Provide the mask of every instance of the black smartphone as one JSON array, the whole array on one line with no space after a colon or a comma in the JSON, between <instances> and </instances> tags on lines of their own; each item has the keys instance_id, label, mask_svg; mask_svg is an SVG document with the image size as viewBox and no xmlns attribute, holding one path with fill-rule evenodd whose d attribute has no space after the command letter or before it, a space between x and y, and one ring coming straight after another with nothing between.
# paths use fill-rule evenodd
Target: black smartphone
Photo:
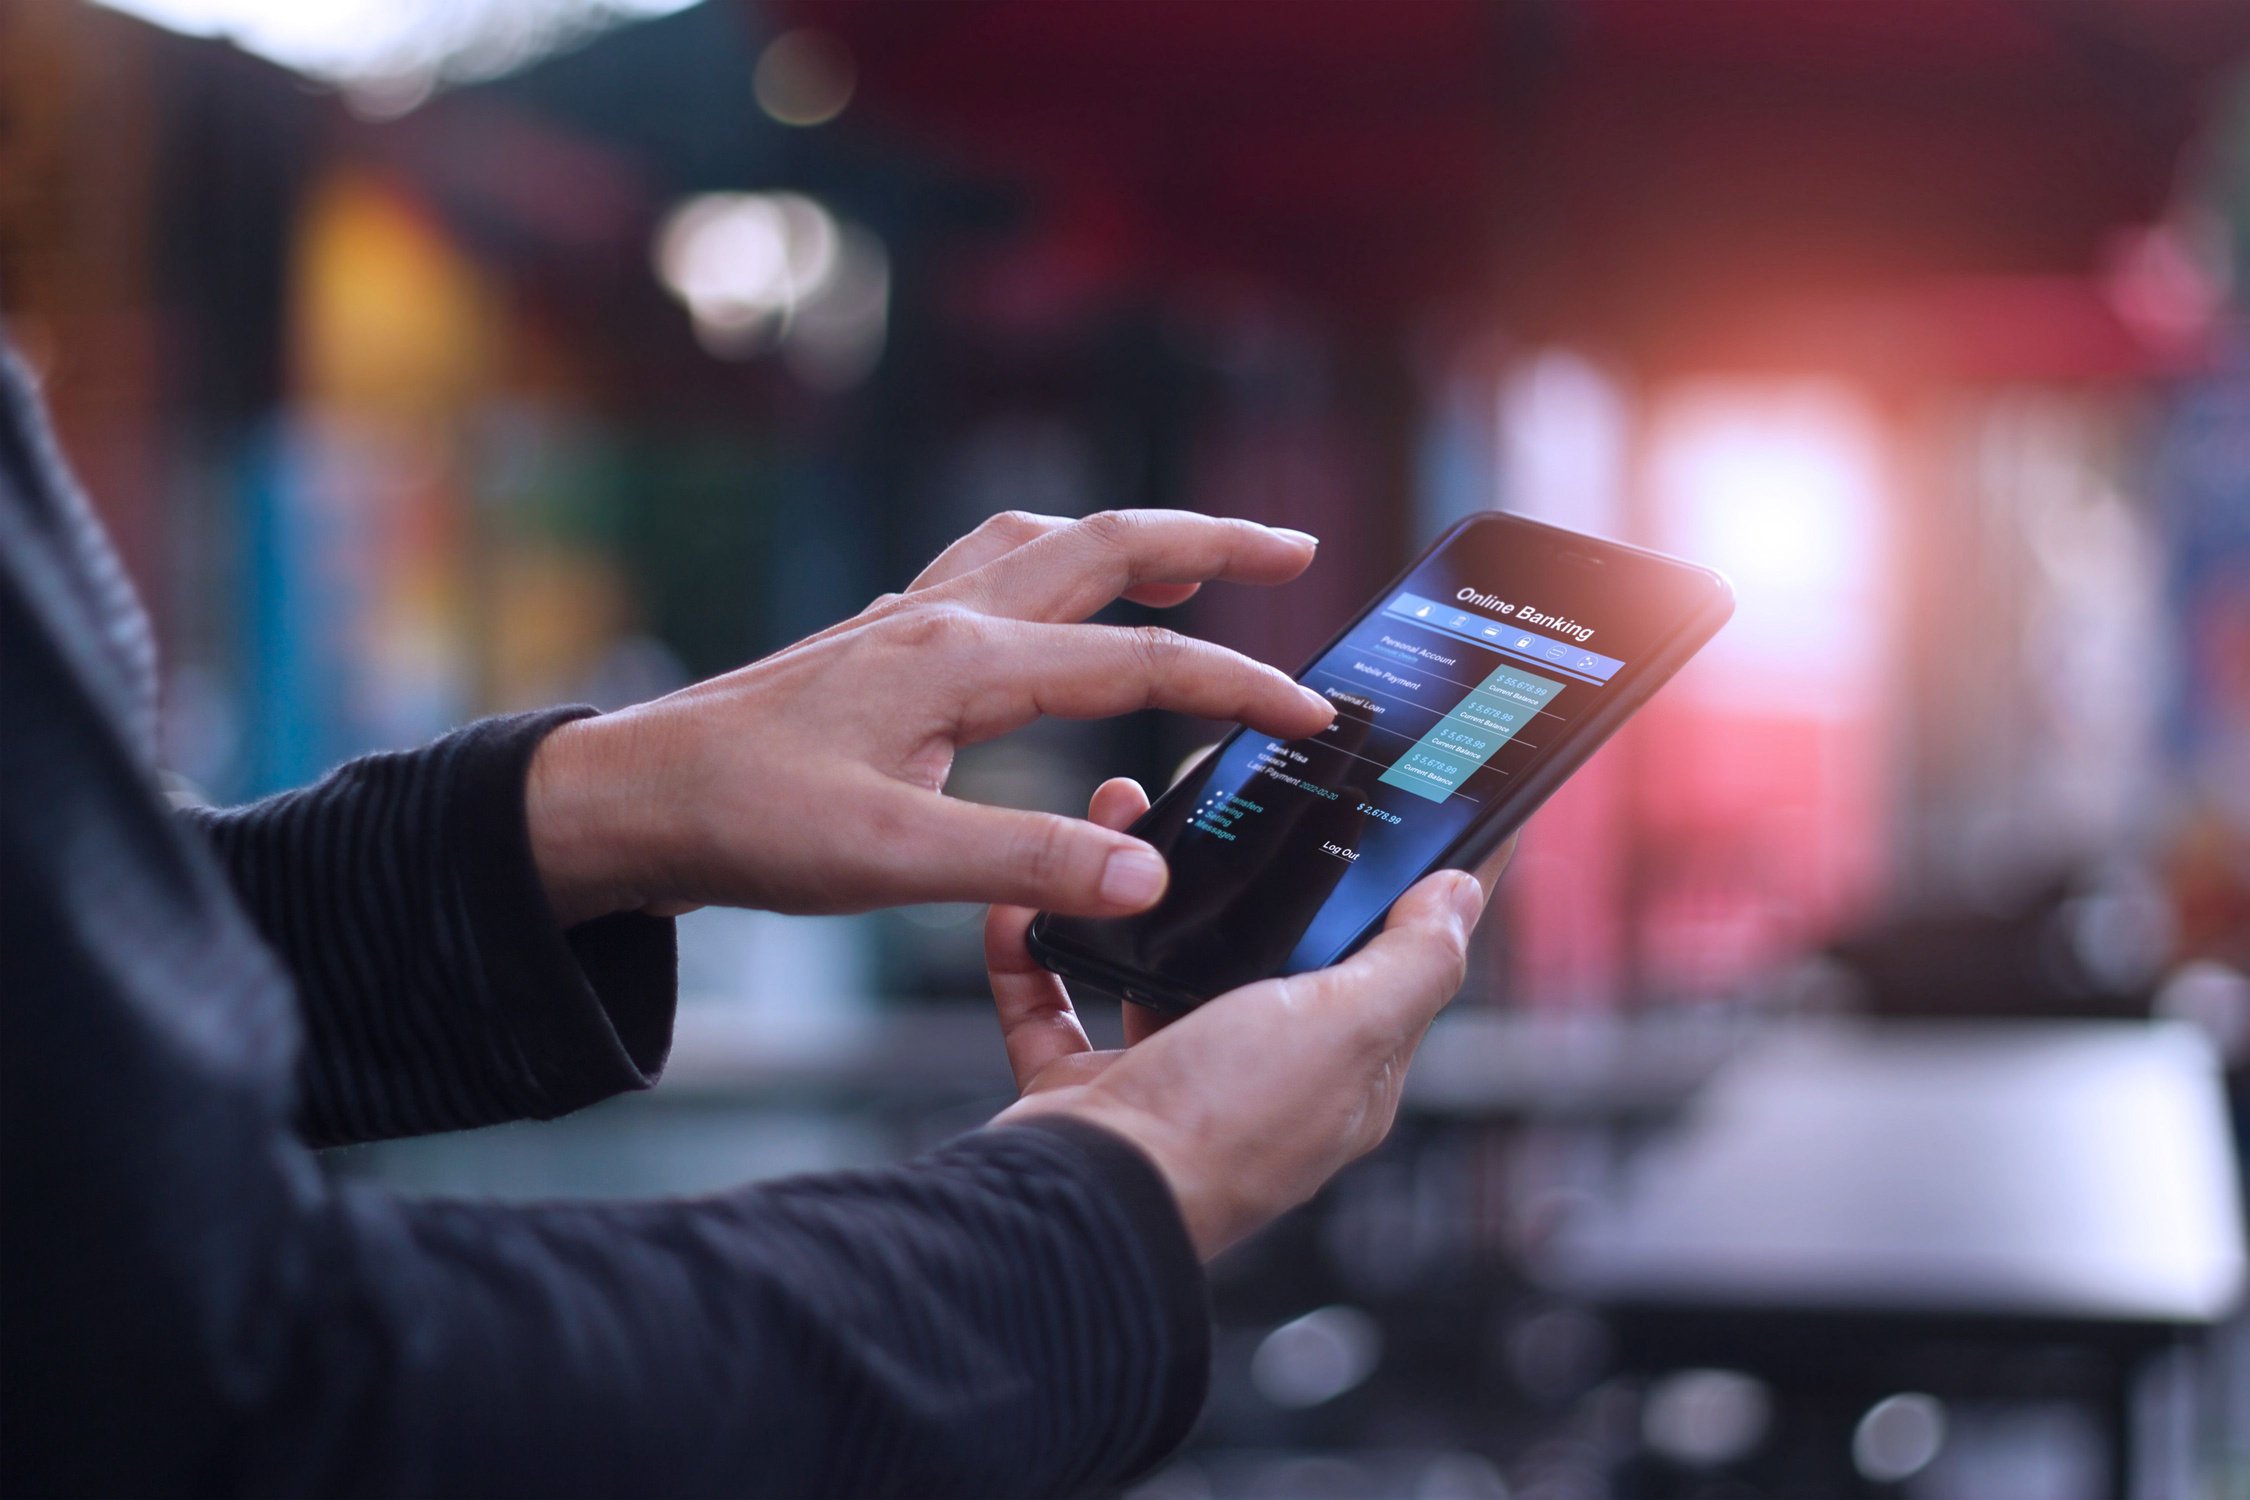
<instances>
[{"instance_id":1,"label":"black smartphone","mask_svg":"<svg viewBox=\"0 0 2250 1500\"><path fill-rule=\"evenodd\" d=\"M1240 729L1155 802L1131 830L1167 858L1172 880L1155 908L1123 919L1039 915L1028 933L1031 952L1059 975L1161 1010L1182 1012L1243 983L1332 965L1374 934L1394 900L1430 870L1471 867L1492 851L1718 630L1733 611L1731 588L1718 572L1647 550L1495 512L1454 525L1317 655L1297 678L1334 702L1337 717L1320 735L1290 742Z\"/></svg>"}]
</instances>

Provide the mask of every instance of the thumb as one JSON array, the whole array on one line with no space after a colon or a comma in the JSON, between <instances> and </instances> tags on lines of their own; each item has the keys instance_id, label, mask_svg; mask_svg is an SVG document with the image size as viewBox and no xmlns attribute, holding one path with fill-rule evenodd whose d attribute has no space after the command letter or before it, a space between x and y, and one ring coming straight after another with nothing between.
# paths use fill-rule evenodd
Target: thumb
<instances>
[{"instance_id":1,"label":"thumb","mask_svg":"<svg viewBox=\"0 0 2250 1500\"><path fill-rule=\"evenodd\" d=\"M1485 891L1473 874L1443 870L1417 883L1394 904L1382 931L1355 955L1319 975L1322 988L1337 997L1337 1001L1371 1019L1380 1018L1409 1036L1418 1036L1453 997L1465 977L1469 935L1483 913Z\"/></svg>"},{"instance_id":2,"label":"thumb","mask_svg":"<svg viewBox=\"0 0 2250 1500\"><path fill-rule=\"evenodd\" d=\"M913 813L902 819L893 877L909 888L904 898L970 901L1037 907L1073 915L1123 915L1146 909L1160 899L1169 881L1163 857L1143 841L1085 820L972 803L920 792L912 793Z\"/></svg>"}]
</instances>

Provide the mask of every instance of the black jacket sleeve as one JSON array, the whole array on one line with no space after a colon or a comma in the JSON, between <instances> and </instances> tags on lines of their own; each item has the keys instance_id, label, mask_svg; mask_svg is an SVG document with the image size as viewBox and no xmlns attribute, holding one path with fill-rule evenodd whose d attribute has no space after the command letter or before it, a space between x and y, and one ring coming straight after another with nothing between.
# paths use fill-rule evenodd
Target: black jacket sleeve
<instances>
[{"instance_id":1,"label":"black jacket sleeve","mask_svg":"<svg viewBox=\"0 0 2250 1500\"><path fill-rule=\"evenodd\" d=\"M363 1389L396 1425L367 1451L322 1454L326 1471L242 1475L254 1492L298 1486L460 1494L974 1496L1062 1494L1140 1473L1176 1445L1198 1412L1207 1375L1207 1318L1199 1270L1165 1186L1134 1148L1094 1128L1059 1123L987 1129L901 1167L772 1183L695 1204L559 1206L502 1211L485 1206L344 1198L329 1211L358 1256L383 1260L380 1351L412 1351ZM325 1412L275 1410L271 1435L357 1405L346 1396ZM322 1367L351 1367L371 1346L339 1338ZM370 1459L398 1461L379 1483L365 1483Z\"/></svg>"},{"instance_id":2,"label":"black jacket sleeve","mask_svg":"<svg viewBox=\"0 0 2250 1500\"><path fill-rule=\"evenodd\" d=\"M1206 1331L1199 1271L1174 1206L1153 1168L1124 1142L1085 1127L1026 1125L978 1132L920 1160L884 1170L760 1185L697 1201L531 1207L403 1199L326 1180L292 1123L301 1021L290 978L237 905L229 880L157 799L151 777L72 667L73 638L52 633L0 575L0 1297L0 1492L11 1496L221 1494L1001 1496L1057 1493L1125 1477L1177 1441L1201 1400ZM381 920L384 942L412 942L413 924ZM544 1108L531 1068L509 1085Z\"/></svg>"},{"instance_id":3,"label":"black jacket sleeve","mask_svg":"<svg viewBox=\"0 0 2250 1500\"><path fill-rule=\"evenodd\" d=\"M238 808L180 810L214 848L238 898L291 973L304 1013L306 1043L300 1067L299 1127L314 1144L329 1145L557 1115L654 1080L668 1052L677 989L672 923L632 913L560 929L546 902L531 856L524 791L531 755L553 726L592 711L578 708L481 721L416 751L370 755L342 766L315 785Z\"/></svg>"}]
</instances>

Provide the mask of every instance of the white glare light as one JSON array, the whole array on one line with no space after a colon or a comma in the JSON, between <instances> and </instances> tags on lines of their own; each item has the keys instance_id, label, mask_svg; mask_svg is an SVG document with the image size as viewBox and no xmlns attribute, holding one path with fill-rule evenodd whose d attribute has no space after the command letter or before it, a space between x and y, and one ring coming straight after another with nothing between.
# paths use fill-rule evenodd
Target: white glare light
<instances>
[{"instance_id":1,"label":"white glare light","mask_svg":"<svg viewBox=\"0 0 2250 1500\"><path fill-rule=\"evenodd\" d=\"M400 81L496 77L614 24L684 10L697 0L98 0L109 7L188 35L219 37L295 71L330 83L385 86L400 95Z\"/></svg>"},{"instance_id":2,"label":"white glare light","mask_svg":"<svg viewBox=\"0 0 2250 1500\"><path fill-rule=\"evenodd\" d=\"M703 322L730 329L747 328L786 313L823 281L833 267L838 236L834 220L810 200L787 194L710 194L691 199L668 215L657 237L657 270L669 289Z\"/></svg>"},{"instance_id":3,"label":"white glare light","mask_svg":"<svg viewBox=\"0 0 2250 1500\"><path fill-rule=\"evenodd\" d=\"M1698 519L1703 556L1726 569L1744 591L1775 588L1795 593L1817 593L1853 582L1864 543L1862 513L1869 508L1871 480L1866 459L1855 443L1824 416L1739 410L1702 412L1676 429L1677 441L1662 451L1658 484L1681 498Z\"/></svg>"},{"instance_id":4,"label":"white glare light","mask_svg":"<svg viewBox=\"0 0 2250 1500\"><path fill-rule=\"evenodd\" d=\"M673 210L658 229L654 259L659 278L690 312L700 342L719 358L747 358L779 346L793 371L809 384L826 389L844 388L866 375L880 355L887 324L890 264L880 241L864 229L840 223L814 200L790 193L724 193L693 197Z\"/></svg>"},{"instance_id":5,"label":"white glare light","mask_svg":"<svg viewBox=\"0 0 2250 1500\"><path fill-rule=\"evenodd\" d=\"M1871 669L1879 637L1878 584L1883 572L1880 526L1882 469L1880 433L1865 405L1840 388L1812 382L1763 388L1714 382L1679 388L1660 403L1652 437L1652 484L1665 545L1730 576L1737 598L1737 616L1714 644L1712 659L1765 671L1769 687L1788 682L1814 686L1820 698L1841 702L1843 686Z\"/></svg>"}]
</instances>

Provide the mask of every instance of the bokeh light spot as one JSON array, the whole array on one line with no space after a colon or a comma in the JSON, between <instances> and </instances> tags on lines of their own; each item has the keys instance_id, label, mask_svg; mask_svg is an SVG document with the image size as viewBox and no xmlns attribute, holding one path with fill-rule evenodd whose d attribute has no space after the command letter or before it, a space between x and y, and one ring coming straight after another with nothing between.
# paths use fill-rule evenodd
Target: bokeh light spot
<instances>
[{"instance_id":1,"label":"bokeh light spot","mask_svg":"<svg viewBox=\"0 0 2250 1500\"><path fill-rule=\"evenodd\" d=\"M849 105L856 82L856 69L850 53L838 39L816 30L800 29L784 32L765 47L756 65L753 78L754 95L760 107L775 121L798 127L818 126L836 118Z\"/></svg>"}]
</instances>

